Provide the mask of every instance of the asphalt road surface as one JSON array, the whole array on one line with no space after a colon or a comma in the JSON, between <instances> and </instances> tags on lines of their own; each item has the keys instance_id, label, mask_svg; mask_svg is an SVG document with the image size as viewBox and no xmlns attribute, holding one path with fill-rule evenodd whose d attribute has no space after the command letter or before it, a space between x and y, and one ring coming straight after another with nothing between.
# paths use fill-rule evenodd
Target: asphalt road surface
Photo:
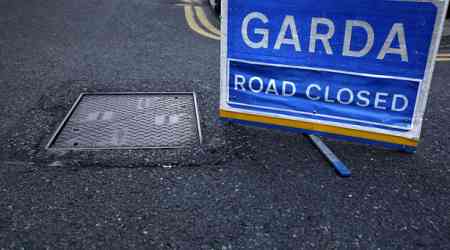
<instances>
[{"instance_id":1,"label":"asphalt road surface","mask_svg":"<svg viewBox=\"0 0 450 250\"><path fill-rule=\"evenodd\" d=\"M307 139L300 135L220 123L218 116L219 86L219 43L196 32L189 27L184 11L184 2L156 0L88 0L70 1L5 0L0 4L0 249L90 249L97 248L120 249L340 249L450 249L450 148L449 63L440 61L437 66L421 144L416 154L406 154L365 146L329 140L325 141L353 171L352 178L340 178ZM151 150L50 153L43 148L80 93L98 91L194 91L198 94L204 145L182 150ZM207 11L212 25L217 23ZM206 4L201 2L195 5L201 7Z\"/></svg>"}]
</instances>

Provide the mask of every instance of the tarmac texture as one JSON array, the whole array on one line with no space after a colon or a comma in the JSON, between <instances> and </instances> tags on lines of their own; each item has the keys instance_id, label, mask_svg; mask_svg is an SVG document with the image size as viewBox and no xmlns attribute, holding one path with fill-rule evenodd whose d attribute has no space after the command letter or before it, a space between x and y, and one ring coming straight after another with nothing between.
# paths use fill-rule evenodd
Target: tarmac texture
<instances>
[{"instance_id":1,"label":"tarmac texture","mask_svg":"<svg viewBox=\"0 0 450 250\"><path fill-rule=\"evenodd\" d=\"M328 140L324 140L352 170L353 177L340 178L304 135L246 127L223 123L218 118L219 92L219 42L194 33L186 22L182 2L158 0L96 0L62 1L14 0L0 2L0 187L0 249L218 249L222 250L241 249L450 249L450 154L449 64L445 61L437 64L424 126L423 139L416 154L406 154L367 146ZM187 149L171 150L47 151L45 145L81 92L119 92L153 92L168 91L197 93L204 144Z\"/></svg>"}]
</instances>

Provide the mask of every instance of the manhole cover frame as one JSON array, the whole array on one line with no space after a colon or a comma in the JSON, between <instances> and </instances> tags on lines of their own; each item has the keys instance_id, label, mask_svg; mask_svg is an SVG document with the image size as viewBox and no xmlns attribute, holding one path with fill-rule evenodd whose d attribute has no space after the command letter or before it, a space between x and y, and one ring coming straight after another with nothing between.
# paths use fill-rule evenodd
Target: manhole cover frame
<instances>
[{"instance_id":1,"label":"manhole cover frame","mask_svg":"<svg viewBox=\"0 0 450 250\"><path fill-rule=\"evenodd\" d=\"M194 118L196 122L198 141L200 145L203 143L203 138L201 128L200 116L198 107L197 96L195 92L82 92L71 107L69 111L65 116L63 120L59 125L56 130L52 135L48 143L46 144L45 149L51 151L89 151L112 150L127 150L150 149L180 149L193 147L191 145L181 146L150 146L110 147L67 147L63 148L53 147L53 146L57 139L60 134L85 96L94 96L111 95L109 96L118 95L155 95L164 96L181 95L192 96L194 108L195 117Z\"/></svg>"}]
</instances>

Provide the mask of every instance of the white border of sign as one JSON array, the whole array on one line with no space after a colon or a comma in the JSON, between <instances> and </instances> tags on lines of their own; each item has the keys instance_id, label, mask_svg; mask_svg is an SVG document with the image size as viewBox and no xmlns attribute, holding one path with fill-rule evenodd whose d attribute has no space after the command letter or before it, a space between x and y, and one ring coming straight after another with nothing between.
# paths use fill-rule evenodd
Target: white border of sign
<instances>
[{"instance_id":1,"label":"white border of sign","mask_svg":"<svg viewBox=\"0 0 450 250\"><path fill-rule=\"evenodd\" d=\"M414 2L426 2L432 3L438 8L438 14L434 28L432 40L432 46L430 47L424 80L419 83L419 88L411 131L394 131L386 129L347 124L336 122L296 117L287 115L254 111L236 108L231 107L228 103L229 98L228 79L229 64L228 51L228 0L222 0L221 12L221 31L222 35L221 42L221 55L220 64L221 70L220 77L221 85L220 89L221 93L220 98L220 109L224 111L253 115L277 118L303 122L313 123L369 132L380 134L391 135L401 137L418 141L420 137L423 123L423 119L425 112L430 89L434 69L444 25L446 13L449 4L449 0L391 0L391 1Z\"/></svg>"}]
</instances>

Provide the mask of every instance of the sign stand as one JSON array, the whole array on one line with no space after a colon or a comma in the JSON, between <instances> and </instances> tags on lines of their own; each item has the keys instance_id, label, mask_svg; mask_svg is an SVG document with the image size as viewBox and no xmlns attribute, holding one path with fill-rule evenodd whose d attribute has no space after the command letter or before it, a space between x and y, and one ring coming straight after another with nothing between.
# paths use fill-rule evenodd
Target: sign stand
<instances>
[{"instance_id":1,"label":"sign stand","mask_svg":"<svg viewBox=\"0 0 450 250\"><path fill-rule=\"evenodd\" d=\"M327 159L333 166L337 172L341 177L347 177L351 176L351 172L347 167L332 151L320 138L315 135L310 134L306 136L308 136L312 142Z\"/></svg>"}]
</instances>

